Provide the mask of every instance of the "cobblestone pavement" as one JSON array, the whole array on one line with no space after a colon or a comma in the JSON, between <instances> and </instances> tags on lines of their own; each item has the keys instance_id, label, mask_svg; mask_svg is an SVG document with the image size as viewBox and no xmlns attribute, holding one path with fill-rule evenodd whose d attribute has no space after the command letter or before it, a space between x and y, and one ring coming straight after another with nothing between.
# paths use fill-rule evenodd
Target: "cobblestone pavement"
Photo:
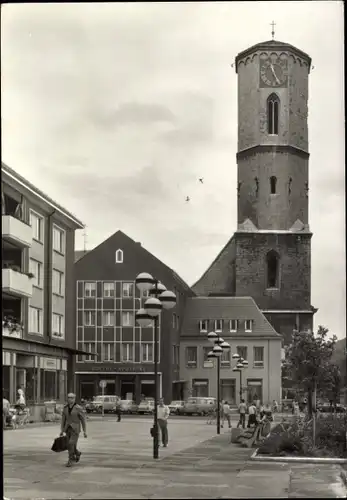
<instances>
[{"instance_id":1,"label":"cobblestone pavement","mask_svg":"<svg viewBox=\"0 0 347 500\"><path fill-rule=\"evenodd\" d=\"M315 466L300 464L296 465L252 462L248 459L254 450L244 449L230 443L230 437L227 429L223 429L221 436L215 436L215 426L206 425L205 421L197 419L186 420L172 419L169 425L170 440L169 447L160 449L160 459L156 461L152 459L152 440L149 434L152 419L134 418L118 423L114 420L89 420L88 425L88 439L80 438L81 462L68 469L64 467L67 457L66 453L56 454L50 451L51 444L59 431L59 426L27 428L4 432L4 496L13 499L84 499L129 498L134 499L203 498L327 498L345 497L338 466Z\"/></svg>"}]
</instances>

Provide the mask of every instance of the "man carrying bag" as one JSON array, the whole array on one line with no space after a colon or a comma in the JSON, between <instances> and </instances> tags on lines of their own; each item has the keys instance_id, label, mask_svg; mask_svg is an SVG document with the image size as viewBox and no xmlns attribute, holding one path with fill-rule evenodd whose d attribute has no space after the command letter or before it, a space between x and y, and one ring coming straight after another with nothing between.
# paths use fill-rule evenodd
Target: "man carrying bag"
<instances>
[{"instance_id":1,"label":"man carrying bag","mask_svg":"<svg viewBox=\"0 0 347 500\"><path fill-rule=\"evenodd\" d=\"M84 437L87 438L86 427L86 421L84 412L81 406L75 403L76 397L74 393L68 393L68 404L64 406L61 423L61 430L60 437L65 433L68 440L68 449L69 457L66 466L71 467L73 462L79 462L81 456L81 452L77 450L77 444L81 430L81 425L83 429Z\"/></svg>"}]
</instances>

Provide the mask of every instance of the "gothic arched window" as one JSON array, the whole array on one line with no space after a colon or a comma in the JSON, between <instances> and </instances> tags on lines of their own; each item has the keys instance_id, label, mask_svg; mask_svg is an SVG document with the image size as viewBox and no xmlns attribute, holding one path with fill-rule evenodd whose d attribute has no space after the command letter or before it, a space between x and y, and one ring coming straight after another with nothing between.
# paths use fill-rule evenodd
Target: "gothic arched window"
<instances>
[{"instance_id":1,"label":"gothic arched window","mask_svg":"<svg viewBox=\"0 0 347 500\"><path fill-rule=\"evenodd\" d=\"M272 94L268 97L267 104L267 118L268 130L268 134L273 135L278 135L279 110L279 106L280 102L278 97L276 94Z\"/></svg>"},{"instance_id":2,"label":"gothic arched window","mask_svg":"<svg viewBox=\"0 0 347 500\"><path fill-rule=\"evenodd\" d=\"M115 254L115 262L118 263L123 263L123 251L120 249L118 249Z\"/></svg>"},{"instance_id":3,"label":"gothic arched window","mask_svg":"<svg viewBox=\"0 0 347 500\"><path fill-rule=\"evenodd\" d=\"M279 258L278 254L274 251L270 251L267 255L266 257L267 271L267 288L279 288Z\"/></svg>"},{"instance_id":4,"label":"gothic arched window","mask_svg":"<svg viewBox=\"0 0 347 500\"><path fill-rule=\"evenodd\" d=\"M276 194L276 192L277 178L275 176L271 176L270 179L270 193L272 194Z\"/></svg>"}]
</instances>

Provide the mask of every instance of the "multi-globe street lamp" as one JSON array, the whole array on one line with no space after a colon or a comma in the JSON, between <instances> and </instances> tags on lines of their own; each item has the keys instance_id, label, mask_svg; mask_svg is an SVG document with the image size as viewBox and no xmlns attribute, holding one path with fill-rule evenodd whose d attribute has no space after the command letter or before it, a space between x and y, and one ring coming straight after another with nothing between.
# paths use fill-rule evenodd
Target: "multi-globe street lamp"
<instances>
[{"instance_id":1,"label":"multi-globe street lamp","mask_svg":"<svg viewBox=\"0 0 347 500\"><path fill-rule=\"evenodd\" d=\"M243 358L238 354L233 354L232 357L234 360L238 360L236 365L233 369L233 372L239 372L240 378L240 387L239 391L240 399L241 404L242 396L243 389L242 384L242 371L246 368L248 367L248 361Z\"/></svg>"},{"instance_id":2,"label":"multi-globe street lamp","mask_svg":"<svg viewBox=\"0 0 347 500\"><path fill-rule=\"evenodd\" d=\"M220 417L220 364L221 366L220 360L222 353L226 351L230 350L230 344L229 344L215 332L211 331L207 336L209 341L214 343L213 349L208 353L207 358L212 359L217 358L217 434L220 434L220 428L221 426Z\"/></svg>"},{"instance_id":3,"label":"multi-globe street lamp","mask_svg":"<svg viewBox=\"0 0 347 500\"><path fill-rule=\"evenodd\" d=\"M160 281L153 277L148 273L140 273L136 278L135 283L140 292L149 292L149 297L144 304L144 307L139 309L136 314L136 320L140 327L144 328L152 325L154 321L154 377L155 387L154 410L154 418L152 436L153 434L153 458L158 460L159 456L158 409L159 392L158 373L158 357L159 319L162 309L170 309L176 306L176 295L165 287Z\"/></svg>"}]
</instances>

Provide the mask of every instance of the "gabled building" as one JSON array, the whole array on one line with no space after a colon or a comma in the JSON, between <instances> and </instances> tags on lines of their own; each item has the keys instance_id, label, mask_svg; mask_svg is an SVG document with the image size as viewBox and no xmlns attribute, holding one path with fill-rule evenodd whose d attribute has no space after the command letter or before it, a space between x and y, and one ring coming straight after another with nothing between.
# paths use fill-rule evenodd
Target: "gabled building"
<instances>
[{"instance_id":1,"label":"gabled building","mask_svg":"<svg viewBox=\"0 0 347 500\"><path fill-rule=\"evenodd\" d=\"M40 406L46 400L66 401L67 390L74 391L75 333L75 287L73 276L75 231L84 227L81 221L9 167L2 163L1 170L2 248L2 380L4 395L13 403L16 399L16 388L23 388L27 403L32 406L33 419L40 414Z\"/></svg>"},{"instance_id":2,"label":"gabled building","mask_svg":"<svg viewBox=\"0 0 347 500\"><path fill-rule=\"evenodd\" d=\"M232 404L238 404L240 400L240 375L232 370L236 365L236 361L231 358L235 352L248 361L249 365L242 371L242 396L250 402L257 398L264 402L279 401L281 394L281 349L282 337L273 328L257 306L254 300L249 297L189 297L187 301L181 332L180 367L180 376L184 384L184 396L217 397L217 384L216 361L209 360L207 356L213 345L208 341L207 336L210 331L216 332L227 342L231 345L230 351L224 351L221 360L221 398Z\"/></svg>"},{"instance_id":3,"label":"gabled building","mask_svg":"<svg viewBox=\"0 0 347 500\"><path fill-rule=\"evenodd\" d=\"M129 396L139 402L142 396L154 397L154 328L140 328L135 321L135 312L142 307L147 297L141 296L135 285L135 277L142 272L147 272L160 281L177 296L177 304L175 308L161 313L160 324L160 358L159 362L160 392L168 403L173 399L179 399L182 392L179 373L179 333L187 298L194 295L189 286L170 268L135 241L121 231L117 232L93 250L86 252L76 252L75 275L77 295L76 311L77 323L77 348L90 352L95 352L96 356L78 356L77 361L77 390L79 397L90 398L101 393L100 380L106 380L105 394L118 395L124 399Z\"/></svg>"}]
</instances>

